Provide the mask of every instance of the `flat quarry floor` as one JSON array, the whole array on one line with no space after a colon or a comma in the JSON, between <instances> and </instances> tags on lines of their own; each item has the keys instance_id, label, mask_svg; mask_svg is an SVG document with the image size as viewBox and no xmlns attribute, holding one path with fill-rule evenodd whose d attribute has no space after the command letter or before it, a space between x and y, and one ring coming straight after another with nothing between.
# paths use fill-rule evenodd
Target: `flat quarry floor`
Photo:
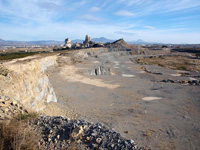
<instances>
[{"instance_id":1,"label":"flat quarry floor","mask_svg":"<svg viewBox=\"0 0 200 150\"><path fill-rule=\"evenodd\" d=\"M181 71L176 70L172 70L157 66L143 66L134 62L134 58L138 56L130 55L121 55L117 52L110 52L108 53L102 53L95 57L87 57L84 61L70 65L63 63L59 65L55 68L50 70L49 75L50 82L53 86L58 99L58 106L62 109L67 111L76 118L81 119L85 119L92 122L101 122L117 132L121 133L124 137L132 139L140 146L142 146L156 150L170 150L174 149L181 150L200 150L200 86L188 85L173 83L169 83L157 82L165 79L182 80L190 80L194 78L198 79L198 73L190 73L192 76L184 77L180 76ZM148 73L143 70L142 67L146 67L153 72Z\"/></svg>"}]
</instances>

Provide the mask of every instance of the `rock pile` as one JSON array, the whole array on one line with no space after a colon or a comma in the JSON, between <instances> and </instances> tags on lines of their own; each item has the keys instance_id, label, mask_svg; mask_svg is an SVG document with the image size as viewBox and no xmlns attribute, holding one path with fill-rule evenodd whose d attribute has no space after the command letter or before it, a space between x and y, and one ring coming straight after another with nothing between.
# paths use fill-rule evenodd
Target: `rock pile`
<instances>
[{"instance_id":1,"label":"rock pile","mask_svg":"<svg viewBox=\"0 0 200 150\"><path fill-rule=\"evenodd\" d=\"M163 79L165 80L161 80L160 82L169 83L177 83L181 84L190 85L200 86L200 81L198 80L187 80L189 81L183 80L185 81L181 80L177 80L167 79Z\"/></svg>"},{"instance_id":2,"label":"rock pile","mask_svg":"<svg viewBox=\"0 0 200 150\"><path fill-rule=\"evenodd\" d=\"M108 149L125 150L143 150L146 148L140 148L135 144L133 140L128 140L122 137L120 134L110 130L102 124L99 123L93 124L83 120L69 120L68 118L62 117L56 117L44 116L37 119L33 122L34 126L38 131L42 133L42 138L39 143L40 148L43 149L55 149L53 150L60 149L73 149L75 145L76 149L97 149L104 150Z\"/></svg>"},{"instance_id":3,"label":"rock pile","mask_svg":"<svg viewBox=\"0 0 200 150\"><path fill-rule=\"evenodd\" d=\"M146 72L149 73L157 75L162 75L162 73L160 72L154 72L156 71L153 72L147 69L146 67L142 66L141 69Z\"/></svg>"},{"instance_id":4,"label":"rock pile","mask_svg":"<svg viewBox=\"0 0 200 150\"><path fill-rule=\"evenodd\" d=\"M92 70L86 72L85 74L92 75L110 75L111 73L110 67L109 69L106 65L105 67L103 64L100 66L99 66Z\"/></svg>"},{"instance_id":5,"label":"rock pile","mask_svg":"<svg viewBox=\"0 0 200 150\"><path fill-rule=\"evenodd\" d=\"M21 114L28 113L26 109L21 105L23 104L21 104L13 99L12 99L9 97L1 94L0 97L0 122L3 121L5 121L11 119L12 117L18 115L16 114Z\"/></svg>"}]
</instances>

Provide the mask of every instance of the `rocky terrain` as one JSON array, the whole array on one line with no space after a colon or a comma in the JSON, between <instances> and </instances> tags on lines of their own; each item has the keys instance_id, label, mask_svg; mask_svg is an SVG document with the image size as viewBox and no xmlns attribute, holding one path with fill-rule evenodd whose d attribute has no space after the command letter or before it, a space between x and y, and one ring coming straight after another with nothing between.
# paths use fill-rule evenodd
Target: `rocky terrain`
<instances>
[{"instance_id":1,"label":"rocky terrain","mask_svg":"<svg viewBox=\"0 0 200 150\"><path fill-rule=\"evenodd\" d=\"M133 140L128 140L124 138L118 133L109 129L109 128L100 123L96 123L96 124L88 122L84 120L69 120L68 118L64 117L55 117L43 116L45 117L40 117L33 122L35 126L36 130L37 130L42 133L42 139L40 139L39 146L40 149L95 149L119 149L142 150L145 148L138 148L136 144L135 144Z\"/></svg>"},{"instance_id":2,"label":"rocky terrain","mask_svg":"<svg viewBox=\"0 0 200 150\"><path fill-rule=\"evenodd\" d=\"M18 114L25 114L25 113L27 114L28 112L24 107L23 105L7 96L0 94L0 122L1 122L12 119L12 117L16 116Z\"/></svg>"},{"instance_id":3,"label":"rocky terrain","mask_svg":"<svg viewBox=\"0 0 200 150\"><path fill-rule=\"evenodd\" d=\"M197 137L199 137L199 85L199 72L192 70L178 70L179 66L183 66L187 68L194 68L198 67L199 60L194 55L172 52L169 50L137 50L129 51L127 47L116 48L114 44L111 48L94 48L69 52L61 52L57 60L59 67L49 71L50 76L50 81L55 88L55 92L59 101L60 107L69 110L76 118L83 119L94 122L101 122L112 128L123 136L134 140L140 146L153 149L199 149L200 145ZM163 64L166 62L166 66L155 64L148 64L148 61L141 59L141 57L152 59L155 63L159 57L162 61L157 61ZM181 56L186 62L174 61L175 67L171 68L170 63L171 59L177 60L177 56ZM116 43L124 43L122 39ZM139 63L137 59L146 62ZM195 63L191 65L186 61ZM58 78L61 80L54 80Z\"/></svg>"},{"instance_id":4,"label":"rocky terrain","mask_svg":"<svg viewBox=\"0 0 200 150\"><path fill-rule=\"evenodd\" d=\"M199 87L200 73L194 68L200 61L194 55L185 53L166 51L149 51L141 49L130 49L123 39L121 39L113 43L103 47L61 51L45 55L36 55L1 63L0 70L0 110L1 122L10 119L18 114L27 114L32 111L36 111L40 114L37 118L32 120L30 124L41 136L38 142L38 149L138 149L172 150L170 149L184 150L191 149L198 150L200 146L199 140L200 136L199 132L200 128L199 111L199 107L200 103L199 98ZM170 66L171 57L175 59L179 56L186 60L184 67L191 69L186 70L178 70L179 63L173 64L173 69ZM90 43L89 37L86 37L85 46ZM69 46L71 40L67 39L66 46ZM195 63L191 65L186 62ZM169 65L164 66L165 62Z\"/></svg>"}]
</instances>

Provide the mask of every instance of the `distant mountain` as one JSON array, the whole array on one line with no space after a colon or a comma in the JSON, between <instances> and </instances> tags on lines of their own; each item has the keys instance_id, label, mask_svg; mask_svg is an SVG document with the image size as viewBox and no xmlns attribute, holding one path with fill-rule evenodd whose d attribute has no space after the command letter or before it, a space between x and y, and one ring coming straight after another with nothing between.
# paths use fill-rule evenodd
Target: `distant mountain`
<instances>
[{"instance_id":1,"label":"distant mountain","mask_svg":"<svg viewBox=\"0 0 200 150\"><path fill-rule=\"evenodd\" d=\"M72 40L71 43L83 43L84 40L78 39L74 40Z\"/></svg>"},{"instance_id":2,"label":"distant mountain","mask_svg":"<svg viewBox=\"0 0 200 150\"><path fill-rule=\"evenodd\" d=\"M135 41L130 41L126 43L133 44L139 44L137 45L144 44L149 44L149 43L144 41L140 39L139 39Z\"/></svg>"},{"instance_id":3,"label":"distant mountain","mask_svg":"<svg viewBox=\"0 0 200 150\"><path fill-rule=\"evenodd\" d=\"M145 44L162 44L164 43L152 42L147 42L140 39L139 39L135 41L130 41L126 43L130 44L134 44L138 45Z\"/></svg>"},{"instance_id":4,"label":"distant mountain","mask_svg":"<svg viewBox=\"0 0 200 150\"><path fill-rule=\"evenodd\" d=\"M140 44L141 44L148 43L140 39L139 38L136 42L135 40L135 43Z\"/></svg>"},{"instance_id":5,"label":"distant mountain","mask_svg":"<svg viewBox=\"0 0 200 150\"><path fill-rule=\"evenodd\" d=\"M64 41L59 41L49 40L33 41L16 41L6 40L6 41L2 39L0 39L0 46L25 46L38 45L42 46L49 45L59 45L64 44Z\"/></svg>"},{"instance_id":6,"label":"distant mountain","mask_svg":"<svg viewBox=\"0 0 200 150\"><path fill-rule=\"evenodd\" d=\"M115 41L116 40L107 39L103 37L99 37L101 38L94 38L90 39L94 42L99 43L109 43L107 42L111 43Z\"/></svg>"},{"instance_id":7,"label":"distant mountain","mask_svg":"<svg viewBox=\"0 0 200 150\"><path fill-rule=\"evenodd\" d=\"M60 41L50 40L42 40L40 41L29 41L28 43L35 45L60 45L64 44L64 41Z\"/></svg>"},{"instance_id":8,"label":"distant mountain","mask_svg":"<svg viewBox=\"0 0 200 150\"><path fill-rule=\"evenodd\" d=\"M62 41L48 40L32 41L16 41L8 40L4 40L0 38L0 46L27 46L38 45L42 46L49 45L60 45L64 44L64 40ZM102 37L98 38L94 38L90 39L94 42L99 43L111 43L115 41L115 40L104 38L106 37ZM161 43L151 42L147 42L140 39L139 39L135 41L130 41L126 43L131 44L135 44L139 45L144 44L163 44ZM83 43L84 40L78 39L70 41L73 43Z\"/></svg>"},{"instance_id":9,"label":"distant mountain","mask_svg":"<svg viewBox=\"0 0 200 150\"><path fill-rule=\"evenodd\" d=\"M4 40L0 38L0 42L4 42Z\"/></svg>"},{"instance_id":10,"label":"distant mountain","mask_svg":"<svg viewBox=\"0 0 200 150\"><path fill-rule=\"evenodd\" d=\"M114 40L107 39L103 37L99 37L101 38L92 38L91 41L98 43L105 43L109 42L110 43L114 42ZM84 40L78 39L70 41L73 43L83 43Z\"/></svg>"}]
</instances>

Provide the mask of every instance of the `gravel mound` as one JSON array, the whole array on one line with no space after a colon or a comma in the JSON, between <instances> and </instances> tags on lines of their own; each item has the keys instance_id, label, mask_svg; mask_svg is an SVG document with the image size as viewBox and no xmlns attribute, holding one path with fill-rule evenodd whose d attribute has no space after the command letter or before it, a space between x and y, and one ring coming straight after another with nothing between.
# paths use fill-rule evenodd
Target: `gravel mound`
<instances>
[{"instance_id":1,"label":"gravel mound","mask_svg":"<svg viewBox=\"0 0 200 150\"><path fill-rule=\"evenodd\" d=\"M109 130L109 128L100 123L95 123L97 124L90 123L84 120L69 120L68 118L64 117L41 116L33 122L35 129L41 133L42 133L42 137L39 143L40 150L41 149L52 149L56 150L61 149L95 149L106 150L110 149L119 150L145 150L145 148L141 148L137 147L137 146L133 140L129 140L124 138L118 133L114 132L116 131Z\"/></svg>"}]
</instances>

